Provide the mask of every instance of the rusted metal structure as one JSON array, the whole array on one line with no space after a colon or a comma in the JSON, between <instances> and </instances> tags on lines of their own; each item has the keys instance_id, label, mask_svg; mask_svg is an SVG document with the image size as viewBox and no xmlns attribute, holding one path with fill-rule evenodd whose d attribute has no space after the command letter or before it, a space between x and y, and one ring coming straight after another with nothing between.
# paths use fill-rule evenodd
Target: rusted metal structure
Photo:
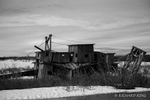
<instances>
[{"instance_id":1,"label":"rusted metal structure","mask_svg":"<svg viewBox=\"0 0 150 100\"><path fill-rule=\"evenodd\" d=\"M56 52L52 51L51 40L52 35L49 35L49 39L48 37L45 37L45 50L42 49L38 47L35 47L40 50L40 52L36 52L36 56L35 69L38 69L38 78L46 78L50 77L54 75L62 77L67 77L71 78L77 75L86 74L91 75L89 74L95 73L99 73L100 71L100 69L104 69L104 64L105 66L107 62L111 64L112 63L114 63L110 61L114 61L113 58L114 54L107 54L99 52L94 52L94 44L76 44L68 45L68 52Z\"/></svg>"}]
</instances>

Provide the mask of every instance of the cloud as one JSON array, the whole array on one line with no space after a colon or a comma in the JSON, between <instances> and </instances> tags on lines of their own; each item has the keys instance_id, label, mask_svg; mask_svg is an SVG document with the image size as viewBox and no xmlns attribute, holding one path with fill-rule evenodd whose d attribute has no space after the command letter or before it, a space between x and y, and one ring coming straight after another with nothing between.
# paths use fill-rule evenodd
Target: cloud
<instances>
[{"instance_id":1,"label":"cloud","mask_svg":"<svg viewBox=\"0 0 150 100\"><path fill-rule=\"evenodd\" d=\"M83 19L67 18L60 17L56 16L44 15L40 15L36 14L38 15L22 15L18 16L4 17L0 17L0 27L4 27L17 26L26 26L41 25L45 25L53 27L60 26L73 26L80 27L87 30L99 30L110 29L119 28L124 26L128 26L130 25L146 23L150 22L150 20L149 18L139 19L127 19L123 18L113 19L109 22L105 20L101 19L95 19L89 20Z\"/></svg>"},{"instance_id":2,"label":"cloud","mask_svg":"<svg viewBox=\"0 0 150 100\"><path fill-rule=\"evenodd\" d=\"M150 36L146 35L142 35L144 36L132 36L124 37L123 39L123 37L119 39L116 39L108 41L106 44L107 45L110 47L116 47L114 48L119 47L118 50L119 48L122 49L120 48L128 49L129 47L136 46L142 48L150 48L150 46L148 46L149 41L150 42L149 38Z\"/></svg>"},{"instance_id":3,"label":"cloud","mask_svg":"<svg viewBox=\"0 0 150 100\"><path fill-rule=\"evenodd\" d=\"M51 34L73 40L99 44L98 48L100 47L104 49L110 49L115 48L111 51L118 51L114 49L117 49L123 52L119 49L129 49L132 45L136 45L142 47L149 47L149 33L150 21L149 4L149 0L137 0L133 1L129 0L115 0L111 1L103 0L50 0L44 0L45 2L38 0L12 0L14 1L6 0L1 0L0 7L0 37L1 47L5 48L0 50L2 53L6 51L6 49L13 48L8 52L22 52L23 55L24 51L29 52L33 47L34 49L33 45L40 44L45 35ZM52 39L56 42L67 44L67 43L71 44L75 42L70 42L55 38ZM62 50L68 47L61 46L57 44L53 44L55 50Z\"/></svg>"}]
</instances>

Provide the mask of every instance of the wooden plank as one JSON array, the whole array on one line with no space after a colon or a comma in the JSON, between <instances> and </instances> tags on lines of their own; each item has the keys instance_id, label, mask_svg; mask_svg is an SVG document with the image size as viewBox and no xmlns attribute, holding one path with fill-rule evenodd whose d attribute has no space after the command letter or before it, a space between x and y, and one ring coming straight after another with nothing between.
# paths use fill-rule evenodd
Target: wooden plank
<instances>
[{"instance_id":1,"label":"wooden plank","mask_svg":"<svg viewBox=\"0 0 150 100\"><path fill-rule=\"evenodd\" d=\"M75 70L76 69L80 67L78 66L74 63L72 63L72 67L73 65Z\"/></svg>"}]
</instances>

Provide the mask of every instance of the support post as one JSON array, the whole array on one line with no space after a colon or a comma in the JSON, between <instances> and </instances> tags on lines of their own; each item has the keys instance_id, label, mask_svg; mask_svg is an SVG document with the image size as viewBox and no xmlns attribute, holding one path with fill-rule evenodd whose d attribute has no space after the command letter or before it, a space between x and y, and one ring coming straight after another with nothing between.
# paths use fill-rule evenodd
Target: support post
<instances>
[{"instance_id":1,"label":"support post","mask_svg":"<svg viewBox=\"0 0 150 100\"><path fill-rule=\"evenodd\" d=\"M45 52L47 49L47 37L45 37Z\"/></svg>"},{"instance_id":2,"label":"support post","mask_svg":"<svg viewBox=\"0 0 150 100\"><path fill-rule=\"evenodd\" d=\"M69 73L68 77L70 78L68 79L72 79L72 76L73 70L70 70Z\"/></svg>"},{"instance_id":3,"label":"support post","mask_svg":"<svg viewBox=\"0 0 150 100\"><path fill-rule=\"evenodd\" d=\"M51 53L52 47L52 34L50 34L49 37L49 44L50 42L49 48L50 46L49 51L49 58L51 62L52 59L52 53L51 55L52 51Z\"/></svg>"},{"instance_id":4,"label":"support post","mask_svg":"<svg viewBox=\"0 0 150 100\"><path fill-rule=\"evenodd\" d=\"M52 40L52 34L50 34L49 37L50 43L50 47L49 49L51 52L52 48L52 44L51 46Z\"/></svg>"}]
</instances>

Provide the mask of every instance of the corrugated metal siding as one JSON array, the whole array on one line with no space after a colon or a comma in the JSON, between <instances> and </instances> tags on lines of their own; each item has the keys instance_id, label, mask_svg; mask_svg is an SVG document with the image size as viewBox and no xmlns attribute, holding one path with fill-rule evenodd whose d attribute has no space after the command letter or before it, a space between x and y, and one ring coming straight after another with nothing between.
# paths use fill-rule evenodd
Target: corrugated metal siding
<instances>
[{"instance_id":1,"label":"corrugated metal siding","mask_svg":"<svg viewBox=\"0 0 150 100\"><path fill-rule=\"evenodd\" d=\"M70 62L71 57L74 57L70 55L74 53L65 53L67 52L62 53L58 52L60 53L52 53L52 62L66 63L71 62L71 60Z\"/></svg>"},{"instance_id":2,"label":"corrugated metal siding","mask_svg":"<svg viewBox=\"0 0 150 100\"><path fill-rule=\"evenodd\" d=\"M75 62L84 63L89 62L93 62L94 60L94 51L93 44L89 45L70 45L69 48L69 52L74 52L74 57L73 61ZM86 53L88 56L89 57L85 57ZM77 58L76 56L77 54Z\"/></svg>"},{"instance_id":3,"label":"corrugated metal siding","mask_svg":"<svg viewBox=\"0 0 150 100\"><path fill-rule=\"evenodd\" d=\"M79 57L78 58L78 62L84 62L82 63L89 62L93 62L94 60L94 54L93 45L84 45L82 46L78 46L78 53ZM89 57L85 57L86 53L88 56Z\"/></svg>"},{"instance_id":4,"label":"corrugated metal siding","mask_svg":"<svg viewBox=\"0 0 150 100\"><path fill-rule=\"evenodd\" d=\"M43 51L45 52L37 52L36 54L36 58L39 59L40 62L46 61L50 58L49 57L46 53L50 54L49 53L48 51Z\"/></svg>"},{"instance_id":5,"label":"corrugated metal siding","mask_svg":"<svg viewBox=\"0 0 150 100\"><path fill-rule=\"evenodd\" d=\"M94 52L94 58L95 56L94 61L95 61L99 63L106 63L106 54L99 52Z\"/></svg>"},{"instance_id":6,"label":"corrugated metal siding","mask_svg":"<svg viewBox=\"0 0 150 100\"><path fill-rule=\"evenodd\" d=\"M70 55L72 54L73 56L73 53L71 52L67 53L69 52L62 52L64 53L60 52L53 52L50 54L52 54L50 59L49 57L49 51L43 51L45 52L40 52L36 53L36 59L39 59L39 62L48 61L50 61L52 58L52 62L55 62L64 63L62 62L67 63L72 61L70 61L71 57L74 57Z\"/></svg>"},{"instance_id":7,"label":"corrugated metal siding","mask_svg":"<svg viewBox=\"0 0 150 100\"><path fill-rule=\"evenodd\" d=\"M67 51L72 52L74 52L73 61L73 62L77 62L77 57L76 56L78 53L78 47L76 46L69 46L69 50Z\"/></svg>"}]
</instances>

